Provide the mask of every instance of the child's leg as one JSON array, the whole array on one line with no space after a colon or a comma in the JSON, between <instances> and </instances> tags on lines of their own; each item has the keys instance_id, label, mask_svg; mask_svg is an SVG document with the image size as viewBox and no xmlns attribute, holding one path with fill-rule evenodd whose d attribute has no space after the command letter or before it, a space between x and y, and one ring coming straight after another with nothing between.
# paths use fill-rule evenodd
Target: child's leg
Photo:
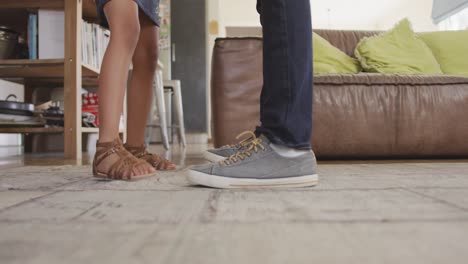
<instances>
[{"instance_id":1,"label":"child's leg","mask_svg":"<svg viewBox=\"0 0 468 264\"><path fill-rule=\"evenodd\" d=\"M144 144L145 132L150 106L153 96L153 91L152 87L158 60L158 29L150 19L140 11L140 23L141 27L140 36L132 59L133 67L130 86L127 95L128 114L127 123L128 130L127 139L127 144L131 146L139 146Z\"/></svg>"},{"instance_id":2,"label":"child's leg","mask_svg":"<svg viewBox=\"0 0 468 264\"><path fill-rule=\"evenodd\" d=\"M104 56L99 82L99 105L100 125L99 142L108 142L113 140L118 137L118 130L120 117L123 109L123 100L125 91L127 84L128 72L132 57L139 38L140 30L140 25L138 17L138 6L134 1L124 0L113 0L106 4L104 9L111 31L111 36L109 45ZM112 164L120 158L116 155L111 155L101 163L99 170L104 172L109 170ZM151 165L146 163L136 167L133 171L134 175L140 175L149 173L154 171Z\"/></svg>"},{"instance_id":3,"label":"child's leg","mask_svg":"<svg viewBox=\"0 0 468 264\"><path fill-rule=\"evenodd\" d=\"M128 127L127 146L129 150L136 146L134 150L141 149L137 147L144 145L145 131L151 102L153 97L153 83L155 72L157 68L158 52L158 29L151 20L140 12L140 20L141 30L139 40L133 56L133 69L131 81L127 96L128 108L128 116L127 123ZM142 157L159 170L172 170L176 168L175 164L155 154L150 154Z\"/></svg>"},{"instance_id":4,"label":"child's leg","mask_svg":"<svg viewBox=\"0 0 468 264\"><path fill-rule=\"evenodd\" d=\"M105 53L102 64L99 82L99 103L100 125L99 141L106 142L115 139L118 135L118 129L120 117L123 109L123 100L127 83L128 71L131 61L138 39L140 30L140 26L138 18L138 6L135 2L126 0L113 0L105 5L105 13L110 27L111 35L109 45Z\"/></svg>"}]
</instances>

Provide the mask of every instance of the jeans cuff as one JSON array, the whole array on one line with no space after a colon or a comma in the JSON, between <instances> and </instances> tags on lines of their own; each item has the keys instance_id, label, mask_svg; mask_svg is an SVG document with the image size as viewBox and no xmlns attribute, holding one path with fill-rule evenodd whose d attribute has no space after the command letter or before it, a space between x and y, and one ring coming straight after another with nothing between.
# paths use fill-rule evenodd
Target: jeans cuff
<instances>
[{"instance_id":1,"label":"jeans cuff","mask_svg":"<svg viewBox=\"0 0 468 264\"><path fill-rule=\"evenodd\" d=\"M295 149L302 150L311 150L312 148L310 142L301 143L291 142L287 142L283 140L278 136L274 134L271 130L265 128L259 127L257 127L254 133L258 136L263 135L266 137L274 144L280 145Z\"/></svg>"}]
</instances>

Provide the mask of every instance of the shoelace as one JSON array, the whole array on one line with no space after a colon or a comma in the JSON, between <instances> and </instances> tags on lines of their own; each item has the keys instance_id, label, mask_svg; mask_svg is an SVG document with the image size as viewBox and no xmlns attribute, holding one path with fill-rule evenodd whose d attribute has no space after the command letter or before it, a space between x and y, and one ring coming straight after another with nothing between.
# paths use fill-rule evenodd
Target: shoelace
<instances>
[{"instance_id":1,"label":"shoelace","mask_svg":"<svg viewBox=\"0 0 468 264\"><path fill-rule=\"evenodd\" d=\"M252 156L252 152L258 153L259 149L263 150L267 149L262 145L262 139L256 137L254 133L250 131L245 131L247 132L244 132L240 135L239 136L247 134L251 134L251 137L248 138L248 143L246 139L242 143L246 149L237 153L232 155L224 160L220 161L220 165L226 165L228 166L232 164L236 163L241 160L244 160Z\"/></svg>"},{"instance_id":2,"label":"shoelace","mask_svg":"<svg viewBox=\"0 0 468 264\"><path fill-rule=\"evenodd\" d=\"M256 137L255 136L254 132L250 131L245 131L236 136L236 140L238 140L244 136L245 135L249 135L251 136L247 137L239 142L240 143L233 144L229 144L225 146L231 148L235 148L239 149L248 145L250 140L251 140Z\"/></svg>"}]
</instances>

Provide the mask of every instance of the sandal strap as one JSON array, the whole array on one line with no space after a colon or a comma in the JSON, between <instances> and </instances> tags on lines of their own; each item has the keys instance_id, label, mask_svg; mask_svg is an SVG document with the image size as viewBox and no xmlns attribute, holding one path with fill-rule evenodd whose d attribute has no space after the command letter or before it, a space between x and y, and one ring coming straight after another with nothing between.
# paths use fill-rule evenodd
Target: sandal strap
<instances>
[{"instance_id":1,"label":"sandal strap","mask_svg":"<svg viewBox=\"0 0 468 264\"><path fill-rule=\"evenodd\" d=\"M127 144L123 145L131 154L140 159L144 160L149 163L154 167L158 169L164 169L173 164L172 163L172 162L166 159L159 155L148 152L145 144L143 144L139 146L131 146Z\"/></svg>"},{"instance_id":2,"label":"sandal strap","mask_svg":"<svg viewBox=\"0 0 468 264\"><path fill-rule=\"evenodd\" d=\"M109 142L99 142L99 140L96 144L96 156L95 163L97 167L104 159L105 159L109 156L119 151L118 149L121 144L120 138L119 140L118 138L114 140Z\"/></svg>"},{"instance_id":3,"label":"sandal strap","mask_svg":"<svg viewBox=\"0 0 468 264\"><path fill-rule=\"evenodd\" d=\"M139 146L130 146L126 144L123 146L131 153L135 156L139 158L145 159L146 158L149 156L156 156L160 159L162 159L163 158L158 156L158 155L154 154L148 152L146 147L145 145Z\"/></svg>"},{"instance_id":4,"label":"sandal strap","mask_svg":"<svg viewBox=\"0 0 468 264\"><path fill-rule=\"evenodd\" d=\"M146 152L146 148L147 148L145 144L138 146L131 146L127 144L125 144L124 147L135 156L140 155Z\"/></svg>"},{"instance_id":5,"label":"sandal strap","mask_svg":"<svg viewBox=\"0 0 468 264\"><path fill-rule=\"evenodd\" d=\"M172 164L172 162L156 154L149 153L140 158L143 159L144 159L155 167L159 169L161 169L167 167L167 166Z\"/></svg>"},{"instance_id":6,"label":"sandal strap","mask_svg":"<svg viewBox=\"0 0 468 264\"><path fill-rule=\"evenodd\" d=\"M108 157L113 154L117 152L118 151L114 148L111 148L104 152L105 153L96 154L97 157L95 162L96 166L99 166L100 163Z\"/></svg>"},{"instance_id":7,"label":"sandal strap","mask_svg":"<svg viewBox=\"0 0 468 264\"><path fill-rule=\"evenodd\" d=\"M133 156L133 155L126 151L120 138L116 138L115 140L108 142L96 142L96 157L94 162L94 166L97 167L100 163L111 155L114 154L118 155L119 158L111 165L106 175L111 179L130 180L132 176L132 172L135 167L145 162L144 160L141 160Z\"/></svg>"},{"instance_id":8,"label":"sandal strap","mask_svg":"<svg viewBox=\"0 0 468 264\"><path fill-rule=\"evenodd\" d=\"M127 180L131 179L131 175L132 171L137 164L138 162L135 161L130 158L132 157L126 157L122 159L121 159L117 162L114 163L111 167L109 171L109 176L110 176L114 179L118 179Z\"/></svg>"}]
</instances>

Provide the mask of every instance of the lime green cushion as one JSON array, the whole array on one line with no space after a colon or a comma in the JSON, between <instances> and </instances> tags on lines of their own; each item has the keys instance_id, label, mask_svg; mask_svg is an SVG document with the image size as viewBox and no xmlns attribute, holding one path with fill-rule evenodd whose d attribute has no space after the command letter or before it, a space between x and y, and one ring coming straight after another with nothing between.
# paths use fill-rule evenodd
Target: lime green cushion
<instances>
[{"instance_id":1,"label":"lime green cushion","mask_svg":"<svg viewBox=\"0 0 468 264\"><path fill-rule=\"evenodd\" d=\"M313 32L313 51L314 73L317 74L344 73L357 73L361 71L360 63L332 45L326 40L317 34Z\"/></svg>"},{"instance_id":2,"label":"lime green cushion","mask_svg":"<svg viewBox=\"0 0 468 264\"><path fill-rule=\"evenodd\" d=\"M392 30L377 36L362 39L358 44L355 53L365 71L372 72L394 74L442 74L440 66L428 46L416 36L411 27L409 20L404 19L395 26Z\"/></svg>"},{"instance_id":3,"label":"lime green cushion","mask_svg":"<svg viewBox=\"0 0 468 264\"><path fill-rule=\"evenodd\" d=\"M441 66L442 70L445 74L460 75L468 76L468 30L464 30L460 31L446 31L427 33L421 33L419 36L429 47Z\"/></svg>"}]
</instances>

